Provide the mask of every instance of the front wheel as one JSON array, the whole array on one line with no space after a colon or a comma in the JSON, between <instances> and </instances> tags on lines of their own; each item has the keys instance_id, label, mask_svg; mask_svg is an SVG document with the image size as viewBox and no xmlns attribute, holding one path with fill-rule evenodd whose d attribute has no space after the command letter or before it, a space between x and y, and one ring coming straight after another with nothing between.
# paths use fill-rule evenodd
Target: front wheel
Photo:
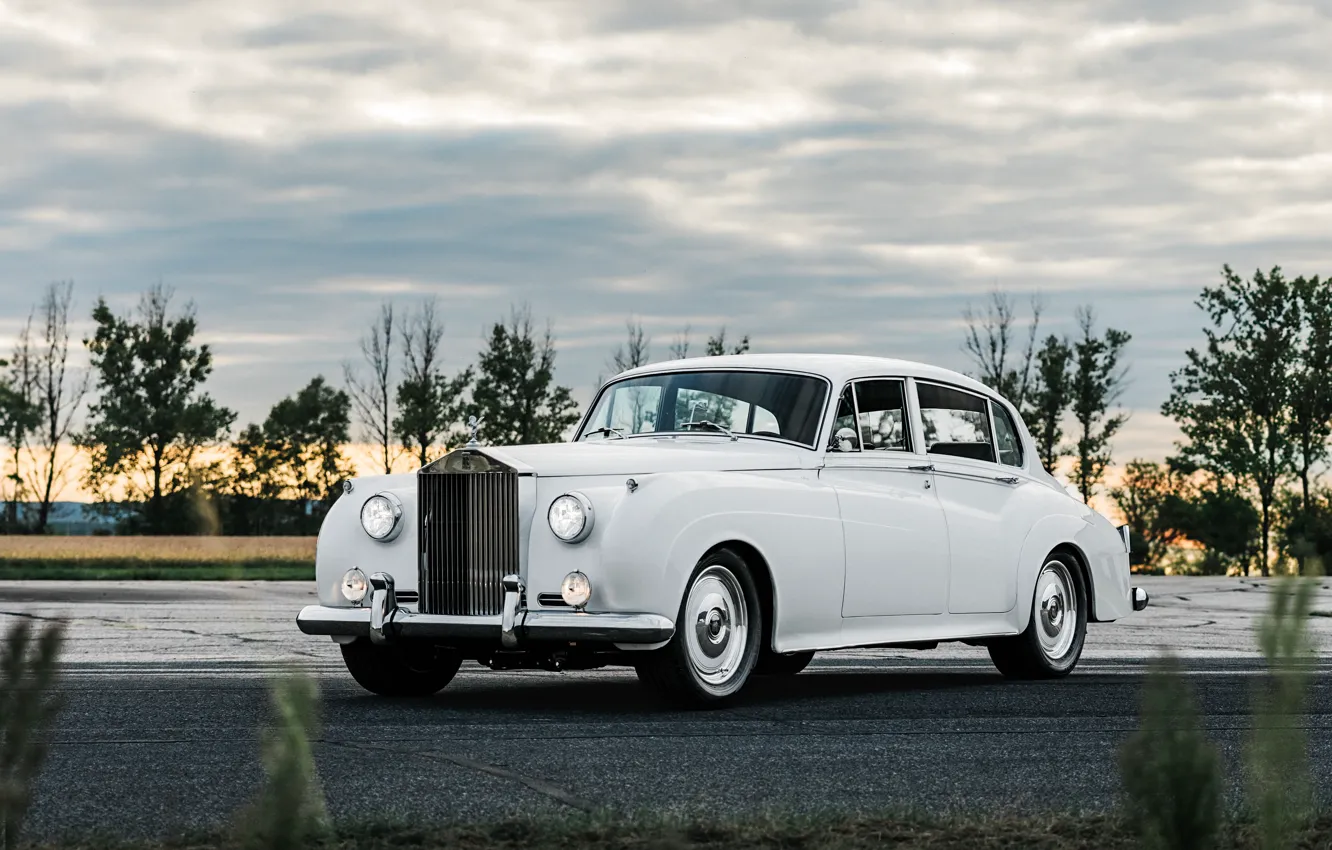
<instances>
[{"instance_id":1,"label":"front wheel","mask_svg":"<svg viewBox=\"0 0 1332 850\"><path fill-rule=\"evenodd\" d=\"M1080 569L1069 555L1058 553L1050 556L1037 578L1031 615L1027 629L1020 635L992 640L988 647L992 660L1001 673L1009 678L1028 679L1045 679L1062 677L1072 671L1080 657L1085 640L1089 597Z\"/></svg>"},{"instance_id":2,"label":"front wheel","mask_svg":"<svg viewBox=\"0 0 1332 850\"><path fill-rule=\"evenodd\" d=\"M455 653L432 646L396 645L376 645L364 637L341 646L344 662L355 681L367 690L378 695L394 697L420 697L432 695L445 687L456 674L461 664L461 658Z\"/></svg>"},{"instance_id":3,"label":"front wheel","mask_svg":"<svg viewBox=\"0 0 1332 850\"><path fill-rule=\"evenodd\" d=\"M694 708L718 707L742 688L754 668L762 639L763 625L757 590L747 564L739 555L728 549L721 549L704 558L697 566L686 590L677 619L675 634L666 646L650 653L635 665L640 681L662 698L681 707Z\"/></svg>"}]
</instances>

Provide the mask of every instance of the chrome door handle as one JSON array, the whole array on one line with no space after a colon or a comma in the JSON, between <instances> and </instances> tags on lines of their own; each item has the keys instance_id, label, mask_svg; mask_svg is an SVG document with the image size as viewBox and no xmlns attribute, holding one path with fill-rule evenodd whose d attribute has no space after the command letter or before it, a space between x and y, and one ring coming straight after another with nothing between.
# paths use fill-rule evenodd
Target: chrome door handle
<instances>
[{"instance_id":1,"label":"chrome door handle","mask_svg":"<svg viewBox=\"0 0 1332 850\"><path fill-rule=\"evenodd\" d=\"M908 467L909 470L914 471L932 472L936 469L933 464L927 464L923 465L913 465Z\"/></svg>"},{"instance_id":2,"label":"chrome door handle","mask_svg":"<svg viewBox=\"0 0 1332 850\"><path fill-rule=\"evenodd\" d=\"M993 480L1003 483L1013 485L1011 484L1016 484L1021 480L1017 477L1006 477L998 476Z\"/></svg>"}]
</instances>

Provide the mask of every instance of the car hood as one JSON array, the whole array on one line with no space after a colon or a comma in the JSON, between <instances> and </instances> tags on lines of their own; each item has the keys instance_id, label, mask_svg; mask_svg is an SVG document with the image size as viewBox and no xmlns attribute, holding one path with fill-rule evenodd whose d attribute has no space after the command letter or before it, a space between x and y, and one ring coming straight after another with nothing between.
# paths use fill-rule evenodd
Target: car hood
<instances>
[{"instance_id":1,"label":"car hood","mask_svg":"<svg viewBox=\"0 0 1332 850\"><path fill-rule=\"evenodd\" d=\"M763 440L740 438L734 442L723 436L688 435L675 437L634 437L624 440L600 440L587 442L495 447L481 447L479 451L521 471L552 477L658 473L681 471L722 471L795 469L813 465L816 455L808 450Z\"/></svg>"}]
</instances>

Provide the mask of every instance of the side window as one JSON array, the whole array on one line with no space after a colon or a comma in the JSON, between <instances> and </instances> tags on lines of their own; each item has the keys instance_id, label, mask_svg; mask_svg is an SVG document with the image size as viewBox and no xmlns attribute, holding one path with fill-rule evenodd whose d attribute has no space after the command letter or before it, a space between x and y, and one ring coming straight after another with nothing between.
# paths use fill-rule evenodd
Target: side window
<instances>
[{"instance_id":1,"label":"side window","mask_svg":"<svg viewBox=\"0 0 1332 850\"><path fill-rule=\"evenodd\" d=\"M864 450L908 451L904 384L900 380L873 380L858 382L855 386L859 413L859 434Z\"/></svg>"},{"instance_id":2,"label":"side window","mask_svg":"<svg viewBox=\"0 0 1332 850\"><path fill-rule=\"evenodd\" d=\"M1021 441L1016 426L1005 408L1001 405L991 401L992 414L994 418L998 452L1000 462L1007 465L1018 467L1023 466L1023 453Z\"/></svg>"},{"instance_id":3,"label":"side window","mask_svg":"<svg viewBox=\"0 0 1332 850\"><path fill-rule=\"evenodd\" d=\"M832 436L829 445L829 451L860 451L860 446L856 430L856 419L852 385L847 385L844 390L840 399L834 423Z\"/></svg>"},{"instance_id":4,"label":"side window","mask_svg":"<svg viewBox=\"0 0 1332 850\"><path fill-rule=\"evenodd\" d=\"M996 460L992 443L987 400L967 392L940 385L918 382L918 392L927 453L962 457L991 462Z\"/></svg>"}]
</instances>

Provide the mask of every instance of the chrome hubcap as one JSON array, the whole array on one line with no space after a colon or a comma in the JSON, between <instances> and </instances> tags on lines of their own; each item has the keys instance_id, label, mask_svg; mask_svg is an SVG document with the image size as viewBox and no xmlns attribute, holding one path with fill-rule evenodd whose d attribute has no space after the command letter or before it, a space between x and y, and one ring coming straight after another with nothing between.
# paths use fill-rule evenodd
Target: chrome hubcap
<instances>
[{"instance_id":1,"label":"chrome hubcap","mask_svg":"<svg viewBox=\"0 0 1332 850\"><path fill-rule=\"evenodd\" d=\"M1075 638L1077 626L1077 602L1072 577L1066 564L1061 561L1051 561L1045 565L1038 577L1036 588L1037 613L1036 618L1037 636L1046 657L1058 661L1069 652Z\"/></svg>"},{"instance_id":2,"label":"chrome hubcap","mask_svg":"<svg viewBox=\"0 0 1332 850\"><path fill-rule=\"evenodd\" d=\"M747 644L748 618L744 594L735 575L723 566L710 566L702 572L691 587L686 604L686 622L692 624L685 631L689 660L694 670L703 683L716 689L724 689L734 676L743 660Z\"/></svg>"}]
</instances>

